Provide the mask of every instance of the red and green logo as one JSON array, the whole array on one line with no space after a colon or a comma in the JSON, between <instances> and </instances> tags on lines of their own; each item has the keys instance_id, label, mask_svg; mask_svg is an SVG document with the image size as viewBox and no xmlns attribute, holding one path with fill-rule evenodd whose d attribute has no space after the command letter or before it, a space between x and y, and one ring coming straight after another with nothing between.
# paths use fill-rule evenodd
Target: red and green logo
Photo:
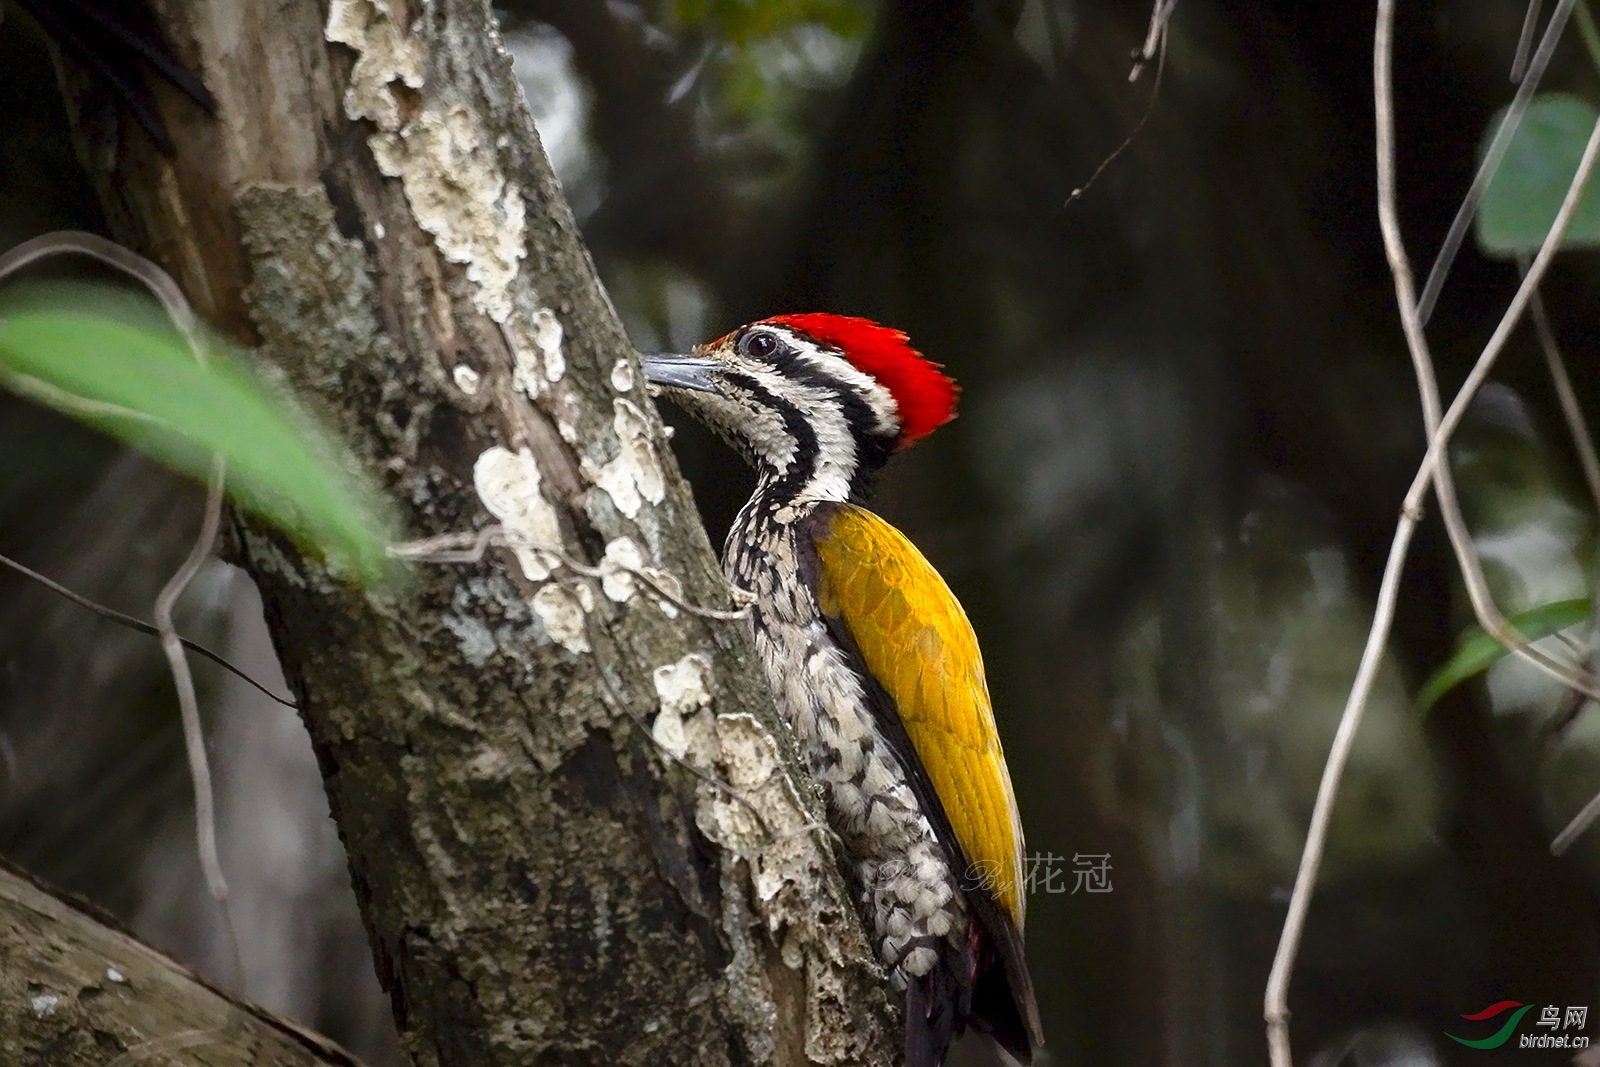
<instances>
[{"instance_id":1,"label":"red and green logo","mask_svg":"<svg viewBox=\"0 0 1600 1067\"><path fill-rule=\"evenodd\" d=\"M1496 1033L1482 1039L1472 1039L1460 1037L1453 1034L1445 1034L1451 1039L1465 1046L1478 1049L1494 1049L1503 1046L1510 1038L1520 1020L1534 1006L1511 1000L1505 1000L1493 1004L1478 1012L1461 1016L1464 1020L1479 1022L1493 1018L1511 1009L1515 1010Z\"/></svg>"}]
</instances>

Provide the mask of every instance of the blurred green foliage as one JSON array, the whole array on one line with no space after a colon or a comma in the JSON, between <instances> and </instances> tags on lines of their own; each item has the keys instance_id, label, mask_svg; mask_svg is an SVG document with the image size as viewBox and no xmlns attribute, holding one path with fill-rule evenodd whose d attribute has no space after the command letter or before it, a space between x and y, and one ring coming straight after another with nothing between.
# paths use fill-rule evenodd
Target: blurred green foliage
<instances>
[{"instance_id":1,"label":"blurred green foliage","mask_svg":"<svg viewBox=\"0 0 1600 1067\"><path fill-rule=\"evenodd\" d=\"M874 21L877 5L857 0L673 0L669 11L684 39L700 39L700 57L673 88L672 98L691 97L696 101L696 126L701 149L722 160L741 179L731 183L741 195L757 200L765 199L797 177L816 137L823 131L817 123L827 112L818 99L840 89L854 66Z\"/></svg>"},{"instance_id":2,"label":"blurred green foliage","mask_svg":"<svg viewBox=\"0 0 1600 1067\"><path fill-rule=\"evenodd\" d=\"M1510 653L1497 639L1475 626L1463 632L1453 656L1422 686L1416 701L1417 714L1425 715L1447 691L1487 670ZM1542 605L1513 615L1506 621L1529 641L1534 641L1578 625L1590 619L1591 601L1585 597Z\"/></svg>"},{"instance_id":3,"label":"blurred green foliage","mask_svg":"<svg viewBox=\"0 0 1600 1067\"><path fill-rule=\"evenodd\" d=\"M207 477L214 452L228 462L227 492L230 500L292 535L298 542L370 583L385 579L395 568L385 553L391 525L379 492L356 472L324 430L264 386L221 338L204 334L205 365L153 304L104 287L17 287L0 304L0 385L92 426L143 451L169 467L201 480Z\"/></svg>"},{"instance_id":4,"label":"blurred green foliage","mask_svg":"<svg viewBox=\"0 0 1600 1067\"><path fill-rule=\"evenodd\" d=\"M869 23L869 8L856 0L675 0L675 15L684 26L695 28L742 51L763 38L806 25L820 26L842 37L860 38Z\"/></svg>"},{"instance_id":5,"label":"blurred green foliage","mask_svg":"<svg viewBox=\"0 0 1600 1067\"><path fill-rule=\"evenodd\" d=\"M1489 254L1507 258L1532 254L1541 246L1562 204L1600 113L1587 101L1570 93L1550 92L1536 96L1512 138L1502 162L1485 191L1476 220L1479 245ZM1563 242L1563 247L1600 247L1600 182L1591 181L1581 198ZM1491 122L1478 151L1482 159L1507 113L1503 107Z\"/></svg>"}]
</instances>

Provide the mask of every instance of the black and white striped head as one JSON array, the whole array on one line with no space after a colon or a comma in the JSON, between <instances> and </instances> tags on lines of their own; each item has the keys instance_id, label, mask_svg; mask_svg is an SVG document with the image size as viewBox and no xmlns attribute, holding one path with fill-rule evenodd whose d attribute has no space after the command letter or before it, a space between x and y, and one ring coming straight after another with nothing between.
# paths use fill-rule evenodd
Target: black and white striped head
<instances>
[{"instance_id":1,"label":"black and white striped head","mask_svg":"<svg viewBox=\"0 0 1600 1067\"><path fill-rule=\"evenodd\" d=\"M663 388L675 402L741 452L759 471L765 492L782 497L831 500L859 499L870 476L895 451L907 447L953 417L957 387L938 367L912 348L905 333L861 318L817 313L777 316L747 325L686 355L646 356L643 367L649 381Z\"/></svg>"}]
</instances>

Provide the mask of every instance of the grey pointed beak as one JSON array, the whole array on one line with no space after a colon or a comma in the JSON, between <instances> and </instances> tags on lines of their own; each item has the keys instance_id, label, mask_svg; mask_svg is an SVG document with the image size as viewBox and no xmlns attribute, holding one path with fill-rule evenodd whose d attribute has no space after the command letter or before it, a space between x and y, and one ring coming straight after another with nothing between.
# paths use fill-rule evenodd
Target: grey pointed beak
<instances>
[{"instance_id":1,"label":"grey pointed beak","mask_svg":"<svg viewBox=\"0 0 1600 1067\"><path fill-rule=\"evenodd\" d=\"M715 391L714 374L719 365L716 360L704 357L673 354L653 354L642 357L642 365L647 381L654 384L694 391Z\"/></svg>"}]
</instances>

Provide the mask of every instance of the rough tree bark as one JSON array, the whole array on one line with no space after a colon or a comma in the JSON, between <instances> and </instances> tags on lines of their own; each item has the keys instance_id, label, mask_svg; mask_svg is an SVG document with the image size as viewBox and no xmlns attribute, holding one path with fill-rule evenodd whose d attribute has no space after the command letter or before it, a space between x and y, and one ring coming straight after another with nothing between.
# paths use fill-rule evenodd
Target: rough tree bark
<instances>
[{"instance_id":1,"label":"rough tree bark","mask_svg":"<svg viewBox=\"0 0 1600 1067\"><path fill-rule=\"evenodd\" d=\"M661 1063L890 1064L899 1028L838 872L812 789L798 776L748 648L743 623L711 620L656 596L641 571L691 604L727 607L725 591L627 344L552 177L484 0L234 0L220 4L160 0L154 5L170 37L218 100L215 120L175 96L160 101L178 153L165 161L85 76L65 72L80 147L118 238L165 264L209 320L245 343L340 431L360 464L382 477L414 538L481 529L490 522L596 569L598 577L526 546L473 565L422 565L403 592L364 595L263 528L243 523L240 542L313 739L404 1048L416 1064Z\"/></svg>"},{"instance_id":2,"label":"rough tree bark","mask_svg":"<svg viewBox=\"0 0 1600 1067\"><path fill-rule=\"evenodd\" d=\"M101 919L74 907L25 877L0 865L0 979L0 1062L12 1067L89 1067L110 1062L250 1064L262 1067L359 1067L356 1060L326 1039L212 989L176 963Z\"/></svg>"}]
</instances>

